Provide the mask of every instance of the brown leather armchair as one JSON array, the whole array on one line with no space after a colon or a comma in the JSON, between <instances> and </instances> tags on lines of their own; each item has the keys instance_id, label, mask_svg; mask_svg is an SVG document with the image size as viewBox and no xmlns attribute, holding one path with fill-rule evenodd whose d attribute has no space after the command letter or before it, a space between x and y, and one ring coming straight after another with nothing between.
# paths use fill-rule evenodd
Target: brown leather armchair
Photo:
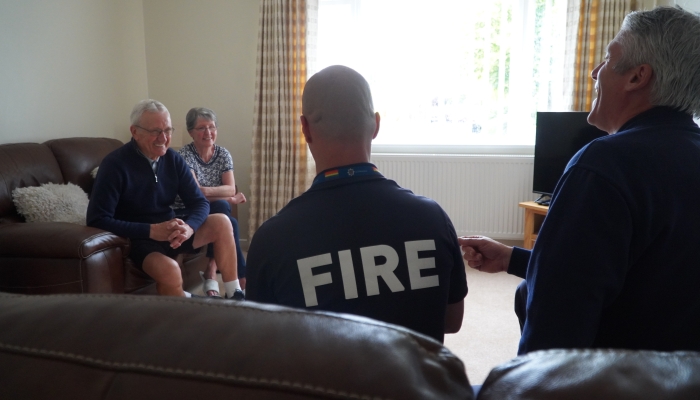
<instances>
[{"instance_id":1,"label":"brown leather armchair","mask_svg":"<svg viewBox=\"0 0 700 400\"><path fill-rule=\"evenodd\" d=\"M92 193L93 179L90 173L108 153L123 145L121 141L109 138L93 138L82 137L50 140L44 143L21 143L0 145L0 291L29 294L74 293L155 293L154 282L146 274L135 268L128 258L129 240L99 229L62 222L27 223L17 211L12 199L12 190L18 187L37 186L46 183L64 184L69 182L79 186L88 194ZM198 271L203 269L206 263L189 261L183 269L186 290L191 290L201 284Z\"/></svg>"}]
</instances>

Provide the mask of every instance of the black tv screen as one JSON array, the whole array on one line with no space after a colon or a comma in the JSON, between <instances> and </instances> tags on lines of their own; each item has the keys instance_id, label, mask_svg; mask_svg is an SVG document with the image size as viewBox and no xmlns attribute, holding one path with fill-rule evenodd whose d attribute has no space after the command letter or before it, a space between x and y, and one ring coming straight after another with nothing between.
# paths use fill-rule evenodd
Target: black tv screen
<instances>
[{"instance_id":1,"label":"black tv screen","mask_svg":"<svg viewBox=\"0 0 700 400\"><path fill-rule=\"evenodd\" d=\"M534 157L533 192L545 195L551 195L567 164L577 151L596 138L607 135L607 133L587 123L588 112L537 112L536 121L536 133Z\"/></svg>"}]
</instances>

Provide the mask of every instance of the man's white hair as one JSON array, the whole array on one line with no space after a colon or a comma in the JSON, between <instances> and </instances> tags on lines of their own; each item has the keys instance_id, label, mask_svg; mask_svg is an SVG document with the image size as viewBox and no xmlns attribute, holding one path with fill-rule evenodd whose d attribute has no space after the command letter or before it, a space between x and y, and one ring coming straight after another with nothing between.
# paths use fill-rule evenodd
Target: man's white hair
<instances>
[{"instance_id":1,"label":"man's white hair","mask_svg":"<svg viewBox=\"0 0 700 400\"><path fill-rule=\"evenodd\" d=\"M641 64L649 64L653 71L651 98L651 103L656 106L669 106L700 118L700 17L677 7L658 7L652 10L632 12L625 17L620 31L616 39L622 48L622 55L619 62L613 67L616 72L621 73Z\"/></svg>"},{"instance_id":2,"label":"man's white hair","mask_svg":"<svg viewBox=\"0 0 700 400\"><path fill-rule=\"evenodd\" d=\"M163 104L158 101L151 99L145 99L136 104L133 109L130 116L131 125L138 125L140 120L142 116L145 112L169 112L167 108Z\"/></svg>"}]
</instances>

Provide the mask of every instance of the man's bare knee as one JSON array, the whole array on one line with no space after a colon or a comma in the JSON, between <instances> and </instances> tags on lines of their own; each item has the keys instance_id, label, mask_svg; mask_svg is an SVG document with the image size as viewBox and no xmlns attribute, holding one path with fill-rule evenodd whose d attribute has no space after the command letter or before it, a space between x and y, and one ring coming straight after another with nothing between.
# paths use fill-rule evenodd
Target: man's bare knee
<instances>
[{"instance_id":1,"label":"man's bare knee","mask_svg":"<svg viewBox=\"0 0 700 400\"><path fill-rule=\"evenodd\" d=\"M150 253L144 260L142 269L158 283L170 287L181 287L183 283L181 271L176 261L171 258L159 253Z\"/></svg>"},{"instance_id":2,"label":"man's bare knee","mask_svg":"<svg viewBox=\"0 0 700 400\"><path fill-rule=\"evenodd\" d=\"M211 219L212 227L216 233L220 233L218 232L225 233L232 233L232 228L231 223L229 219L226 215L222 214L213 214L209 216L207 220Z\"/></svg>"},{"instance_id":3,"label":"man's bare knee","mask_svg":"<svg viewBox=\"0 0 700 400\"><path fill-rule=\"evenodd\" d=\"M181 272L178 267L177 271L173 271L166 276L165 276L158 282L164 285L172 287L182 287L183 283Z\"/></svg>"},{"instance_id":4,"label":"man's bare knee","mask_svg":"<svg viewBox=\"0 0 700 400\"><path fill-rule=\"evenodd\" d=\"M206 244L224 241L224 242L233 241L233 229L229 218L223 214L210 214L207 218L202 226L195 232L193 246L196 248Z\"/></svg>"}]
</instances>

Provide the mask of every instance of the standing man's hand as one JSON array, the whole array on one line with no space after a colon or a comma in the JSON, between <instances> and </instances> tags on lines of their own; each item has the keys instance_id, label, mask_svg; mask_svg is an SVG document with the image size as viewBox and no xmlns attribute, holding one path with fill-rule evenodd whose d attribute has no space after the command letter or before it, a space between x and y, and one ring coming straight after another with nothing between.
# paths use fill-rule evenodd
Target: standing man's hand
<instances>
[{"instance_id":1,"label":"standing man's hand","mask_svg":"<svg viewBox=\"0 0 700 400\"><path fill-rule=\"evenodd\" d=\"M469 266L480 271L491 273L503 272L508 270L513 248L483 236L467 236L458 238L459 243L463 252L463 257Z\"/></svg>"}]
</instances>

